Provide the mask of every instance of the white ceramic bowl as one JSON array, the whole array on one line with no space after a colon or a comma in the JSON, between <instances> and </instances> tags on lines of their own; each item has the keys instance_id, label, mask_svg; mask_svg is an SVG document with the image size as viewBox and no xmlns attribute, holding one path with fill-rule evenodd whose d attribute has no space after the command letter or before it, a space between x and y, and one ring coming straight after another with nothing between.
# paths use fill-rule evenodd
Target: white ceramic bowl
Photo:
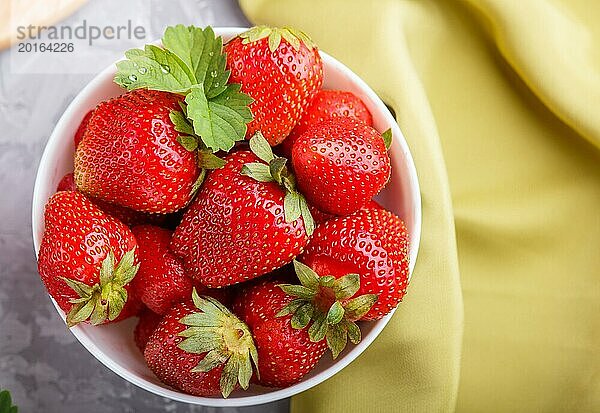
<instances>
[{"instance_id":1,"label":"white ceramic bowl","mask_svg":"<svg viewBox=\"0 0 600 413\"><path fill-rule=\"evenodd\" d=\"M235 391L228 399L200 397L184 394L161 383L148 368L141 354L134 344L132 331L137 319L131 319L118 323L95 327L88 325L80 325L69 329L86 349L107 367L128 381L155 394L175 400L199 405L220 407L257 405L289 397L315 386L334 375L358 357L376 338L391 318L393 313L378 321L361 323L363 339L357 346L350 345L334 362L327 353L310 374L299 383L284 389L274 389L252 385L248 391ZM410 273L413 270L419 246L421 227L421 205L419 187L416 171L408 146L396 122L384 104L369 86L344 65L325 53L321 52L324 66L324 88L350 90L360 97L373 115L374 127L381 132L392 127L394 139L391 150L392 168L392 180L378 198L383 205L401 217L406 223L410 236ZM114 63L96 76L75 98L60 119L49 139L40 162L34 189L32 216L32 226L35 249L38 254L44 227L43 216L44 206L64 174L73 170L73 159L74 151L73 136L81 120L87 112L100 102L123 93L122 89L112 82L115 70ZM215 32L226 41L246 29L240 28L215 28ZM53 300L58 313L64 318L64 314Z\"/></svg>"}]
</instances>

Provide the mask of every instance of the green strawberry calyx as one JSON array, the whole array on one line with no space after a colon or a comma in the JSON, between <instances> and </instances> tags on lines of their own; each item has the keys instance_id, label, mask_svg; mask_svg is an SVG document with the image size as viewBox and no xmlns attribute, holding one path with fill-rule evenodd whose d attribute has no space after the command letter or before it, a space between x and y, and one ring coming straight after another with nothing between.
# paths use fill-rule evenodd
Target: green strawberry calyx
<instances>
[{"instance_id":1,"label":"green strawberry calyx","mask_svg":"<svg viewBox=\"0 0 600 413\"><path fill-rule=\"evenodd\" d=\"M122 256L121 260L115 265L115 256L112 250L107 254L101 265L99 276L100 281L92 286L82 282L65 277L59 277L78 294L78 298L69 300L73 305L66 318L67 325L71 327L81 322L89 320L92 325L98 325L108 321L113 321L118 317L127 302L128 294L125 288L134 278L139 268L139 263L135 264L135 247Z\"/></svg>"},{"instance_id":2,"label":"green strawberry calyx","mask_svg":"<svg viewBox=\"0 0 600 413\"><path fill-rule=\"evenodd\" d=\"M291 314L291 326L296 329L305 329L312 319L312 323L308 330L309 339L313 342L318 342L325 339L334 359L343 351L349 339L353 344L358 344L361 339L360 329L355 321L360 320L371 308L379 297L375 294L366 294L354 297L360 287L360 276L356 274L348 274L337 279L331 275L320 276L308 266L298 261L294 260L293 264L301 285L283 284L278 285L285 293L296 298L289 303L277 313L275 317L282 317Z\"/></svg>"},{"instance_id":3,"label":"green strawberry calyx","mask_svg":"<svg viewBox=\"0 0 600 413\"><path fill-rule=\"evenodd\" d=\"M199 296L195 288L192 293L193 304L201 311L184 316L179 322L188 327L177 335L186 338L177 346L182 350L194 354L207 353L191 372L206 372L223 365L223 369L220 380L220 387L223 397L227 398L233 390L238 382L243 389L247 389L253 371L252 366L253 362L258 376L258 355L254 340L247 325L238 318L217 300L208 296Z\"/></svg>"},{"instance_id":4,"label":"green strawberry calyx","mask_svg":"<svg viewBox=\"0 0 600 413\"><path fill-rule=\"evenodd\" d=\"M285 222L292 222L301 217L303 218L306 233L310 236L314 231L315 225L314 220L310 212L307 201L303 195L297 191L295 178L286 166L287 158L275 156L269 143L259 130L250 140L249 143L251 151L263 162L254 162L245 164L242 168L241 173L254 179L260 182L276 182L285 190L284 205Z\"/></svg>"},{"instance_id":5,"label":"green strawberry calyx","mask_svg":"<svg viewBox=\"0 0 600 413\"><path fill-rule=\"evenodd\" d=\"M256 42L265 38L268 38L268 45L271 52L274 52L279 46L282 39L286 40L295 50L299 50L302 43L310 50L314 49L316 46L310 37L304 32L288 26L280 28L263 25L258 25L239 35L242 40L242 44L247 44Z\"/></svg>"},{"instance_id":6,"label":"green strawberry calyx","mask_svg":"<svg viewBox=\"0 0 600 413\"><path fill-rule=\"evenodd\" d=\"M198 163L202 171L194 186L193 192L199 188L206 174L206 170L220 167L225 164L216 160L215 152L231 150L236 142L244 139L248 123L254 118L249 107L253 99L241 91L241 85L234 83L229 83L230 71L226 69L226 57L221 36L217 37L211 27L202 28L180 25L167 27L162 38L162 47L147 44L143 49L130 49L125 54L126 59L117 62L117 72L114 78L115 83L127 90L146 89L175 93L185 97L180 111L172 111L170 117L177 131L181 134L179 141L188 151L199 151Z\"/></svg>"},{"instance_id":7,"label":"green strawberry calyx","mask_svg":"<svg viewBox=\"0 0 600 413\"><path fill-rule=\"evenodd\" d=\"M393 136L391 128L390 128L383 132L381 136L382 136L386 149L389 150L391 146L393 140Z\"/></svg>"}]
</instances>

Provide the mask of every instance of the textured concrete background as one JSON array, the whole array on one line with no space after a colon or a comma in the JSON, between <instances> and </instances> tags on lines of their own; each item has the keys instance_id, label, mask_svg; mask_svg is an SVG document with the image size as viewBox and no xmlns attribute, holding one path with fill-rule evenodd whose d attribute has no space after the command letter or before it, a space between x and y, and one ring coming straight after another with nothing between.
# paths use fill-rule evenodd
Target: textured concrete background
<instances>
[{"instance_id":1,"label":"textured concrete background","mask_svg":"<svg viewBox=\"0 0 600 413\"><path fill-rule=\"evenodd\" d=\"M38 277L30 229L31 201L35 174L45 143L58 119L78 91L93 77L94 73L64 74L23 74L10 65L10 51L0 52L0 326L0 387L10 390L21 412L70 413L145 412L287 412L287 401L244 409L216 409L186 405L158 397L134 386L109 371L84 349L67 330L54 309ZM149 10L148 40L160 37L164 26L177 23L222 26L242 26L248 24L234 0L178 0L174 1L110 0L93 0L75 14L59 24L77 25L85 18L96 23L113 24L113 17L123 12L123 7ZM60 64L77 64L73 59L94 59L98 71L115 60L131 44L124 42L123 47L111 41L110 47L89 48L77 55L64 55ZM33 53L21 58L28 67L44 71L43 57Z\"/></svg>"}]
</instances>

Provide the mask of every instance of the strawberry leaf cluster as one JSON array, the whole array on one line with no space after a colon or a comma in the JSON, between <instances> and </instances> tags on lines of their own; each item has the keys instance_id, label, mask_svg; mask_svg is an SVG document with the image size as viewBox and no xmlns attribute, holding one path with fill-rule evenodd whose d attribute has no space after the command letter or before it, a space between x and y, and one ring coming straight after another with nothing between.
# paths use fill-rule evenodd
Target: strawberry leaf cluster
<instances>
[{"instance_id":1,"label":"strawberry leaf cluster","mask_svg":"<svg viewBox=\"0 0 600 413\"><path fill-rule=\"evenodd\" d=\"M349 339L354 345L361 341L361 332L355 321L360 320L370 309L379 297L375 294L366 294L354 297L360 287L360 276L356 274L350 274L337 278L331 275L320 276L312 269L299 261L293 260L294 268L301 285L289 284L280 284L279 287L287 294L296 298L280 310L276 316L281 317L291 314L291 326L296 329L304 329L312 322L308 330L309 339L313 342L318 342L325 339L334 359L341 353L346 346ZM318 305L319 295L323 295L333 297L331 305L326 308L322 308Z\"/></svg>"},{"instance_id":2,"label":"strawberry leaf cluster","mask_svg":"<svg viewBox=\"0 0 600 413\"><path fill-rule=\"evenodd\" d=\"M131 49L125 53L126 59L117 63L117 73L114 79L115 83L128 90L143 88L180 94L185 96L185 108L180 112L172 112L172 119L179 131L185 135L186 149L190 148L214 152L231 150L236 141L244 139L247 124L252 120L252 114L249 108L252 99L240 91L240 84L228 84L230 71L226 69L226 56L223 50L222 37L216 37L211 27L203 29L192 26L177 25L167 28L162 39L162 47L147 44L144 49Z\"/></svg>"},{"instance_id":3,"label":"strawberry leaf cluster","mask_svg":"<svg viewBox=\"0 0 600 413\"><path fill-rule=\"evenodd\" d=\"M100 281L92 286L80 281L64 277L60 277L67 285L77 293L78 297L70 301L73 305L65 320L70 327L89 319L92 325L98 325L103 323L107 320L112 321L118 317L127 302L128 294L125 288L133 279L138 271L140 264L134 264L135 258L135 248L123 255L119 262L115 264L115 256L112 249L102 263L99 275Z\"/></svg>"}]
</instances>

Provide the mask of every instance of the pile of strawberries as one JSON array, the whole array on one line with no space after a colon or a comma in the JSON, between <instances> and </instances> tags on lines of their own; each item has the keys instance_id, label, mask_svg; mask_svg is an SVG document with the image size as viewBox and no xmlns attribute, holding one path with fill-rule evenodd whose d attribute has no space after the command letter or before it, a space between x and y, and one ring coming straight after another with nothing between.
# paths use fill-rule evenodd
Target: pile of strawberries
<instances>
[{"instance_id":1,"label":"pile of strawberries","mask_svg":"<svg viewBox=\"0 0 600 413\"><path fill-rule=\"evenodd\" d=\"M360 320L378 320L394 309L405 294L408 276L408 235L402 220L372 200L390 179L390 130L381 134L372 127L372 116L362 101L349 91L322 90L323 68L318 49L305 33L289 28L254 27L224 45L210 28L177 26L167 28L160 47L151 45L126 52L126 59L118 63L115 81L128 92L99 104L84 118L75 136L74 172L65 176L45 207L45 230L38 257L40 275L49 293L66 313L69 327L82 322L100 325L139 315L134 337L151 370L166 384L189 394L226 397L239 386L246 389L251 381L264 386L285 387L302 380L329 348L335 359L348 343L361 341Z\"/></svg>"}]
</instances>

